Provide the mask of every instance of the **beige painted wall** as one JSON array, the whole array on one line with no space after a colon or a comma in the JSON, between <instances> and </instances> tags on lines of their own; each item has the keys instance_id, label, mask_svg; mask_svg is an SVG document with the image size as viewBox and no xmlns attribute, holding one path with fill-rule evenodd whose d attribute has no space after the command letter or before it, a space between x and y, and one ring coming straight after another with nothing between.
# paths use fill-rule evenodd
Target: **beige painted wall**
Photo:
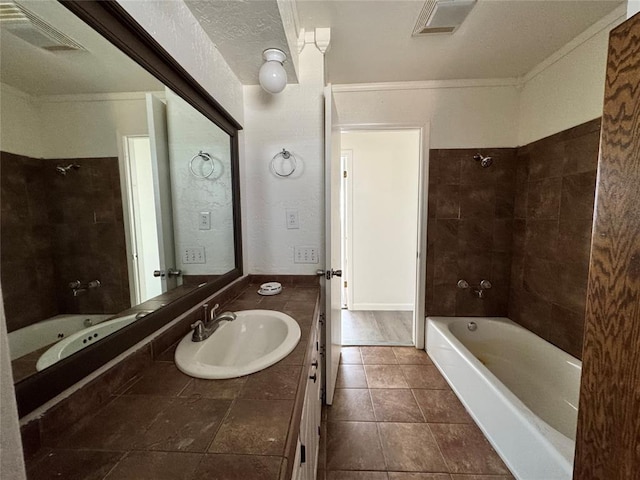
<instances>
[{"instance_id":1,"label":"beige painted wall","mask_svg":"<svg viewBox=\"0 0 640 480\"><path fill-rule=\"evenodd\" d=\"M20 154L36 158L42 157L42 143L40 134L41 124L38 105L35 104L32 97L6 84L0 84L0 102L1 106L0 113L0 149L9 153Z\"/></svg>"},{"instance_id":2,"label":"beige painted wall","mask_svg":"<svg viewBox=\"0 0 640 480\"><path fill-rule=\"evenodd\" d=\"M464 85L456 86L441 86L435 85L427 88L413 88L409 86L398 90L338 91L335 96L340 123L344 125L359 124L393 124L418 126L430 122L431 126L430 148L513 147L516 142L519 92L515 85L481 86Z\"/></svg>"},{"instance_id":3,"label":"beige painted wall","mask_svg":"<svg viewBox=\"0 0 640 480\"><path fill-rule=\"evenodd\" d=\"M517 144L524 145L601 116L602 112L609 31L625 19L624 10L618 9L614 19L600 30L581 39L582 43L570 43L531 72L525 79L520 98L519 126Z\"/></svg>"},{"instance_id":4,"label":"beige painted wall","mask_svg":"<svg viewBox=\"0 0 640 480\"><path fill-rule=\"evenodd\" d=\"M57 97L35 97L19 91L12 87L2 86L2 129L0 129L0 144L3 151L30 156L34 158L68 158L113 157L118 156L118 135L147 135L146 107L143 93L100 95L69 95Z\"/></svg>"}]
</instances>

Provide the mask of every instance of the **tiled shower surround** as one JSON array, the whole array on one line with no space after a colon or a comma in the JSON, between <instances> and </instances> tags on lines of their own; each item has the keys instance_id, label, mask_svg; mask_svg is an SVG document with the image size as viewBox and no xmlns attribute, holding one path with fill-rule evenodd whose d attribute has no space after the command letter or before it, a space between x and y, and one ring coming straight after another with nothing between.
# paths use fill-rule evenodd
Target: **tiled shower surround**
<instances>
[{"instance_id":1,"label":"tiled shower surround","mask_svg":"<svg viewBox=\"0 0 640 480\"><path fill-rule=\"evenodd\" d=\"M576 357L581 357L589 255L600 125L600 118L515 149L443 149L430 151L427 280L426 314L431 315L456 316L507 316ZM473 285L484 279L491 280L493 287L481 301L469 291L456 288L458 279L464 279ZM494 158L492 167L483 168L472 158L477 152Z\"/></svg>"},{"instance_id":2,"label":"tiled shower surround","mask_svg":"<svg viewBox=\"0 0 640 480\"><path fill-rule=\"evenodd\" d=\"M2 240L0 255L4 301L8 330L12 331L60 313L114 313L130 307L126 259L123 215L117 158L55 159L37 159L0 151L1 162L0 191ZM74 298L68 283L76 279L86 282L96 279L102 281L102 287ZM55 167L72 163L80 165L80 169L71 171L65 176L58 174Z\"/></svg>"},{"instance_id":3,"label":"tiled shower surround","mask_svg":"<svg viewBox=\"0 0 640 480\"><path fill-rule=\"evenodd\" d=\"M427 314L448 316L463 315L507 315L515 179L515 149L456 149L452 150L430 150L427 280ZM471 285L478 285L483 278L492 282L492 289L485 299L481 300L473 296L471 291L456 288L458 279L464 279ZM493 157L493 165L484 169L473 157L477 152Z\"/></svg>"},{"instance_id":4,"label":"tiled shower surround","mask_svg":"<svg viewBox=\"0 0 640 480\"><path fill-rule=\"evenodd\" d=\"M600 118L518 149L511 283L509 302L509 317L572 355L581 358L583 337L590 247L600 130Z\"/></svg>"}]
</instances>

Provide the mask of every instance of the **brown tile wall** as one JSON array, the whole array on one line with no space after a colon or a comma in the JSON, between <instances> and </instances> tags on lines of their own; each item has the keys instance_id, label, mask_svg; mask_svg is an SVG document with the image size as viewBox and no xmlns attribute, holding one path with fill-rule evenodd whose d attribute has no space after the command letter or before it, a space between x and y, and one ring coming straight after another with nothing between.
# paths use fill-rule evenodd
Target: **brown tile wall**
<instances>
[{"instance_id":1,"label":"brown tile wall","mask_svg":"<svg viewBox=\"0 0 640 480\"><path fill-rule=\"evenodd\" d=\"M515 179L515 149L462 149L430 150L428 209L428 238L426 314L431 315L455 316L459 315L506 316L508 303ZM467 290L460 290L455 286L460 278L476 285L483 279L491 281L493 287L482 301ZM483 169L472 157L478 152L493 157L493 166Z\"/></svg>"},{"instance_id":2,"label":"brown tile wall","mask_svg":"<svg viewBox=\"0 0 640 480\"><path fill-rule=\"evenodd\" d=\"M53 258L53 226L50 221L50 201L48 197L46 179L41 173L42 160L0 152L0 226L1 230L0 251L0 272L8 330L12 331L40 320L57 314L59 310L56 294L56 276Z\"/></svg>"},{"instance_id":3,"label":"brown tile wall","mask_svg":"<svg viewBox=\"0 0 640 480\"><path fill-rule=\"evenodd\" d=\"M0 184L2 240L0 244L0 263L5 306L9 332L59 313L115 313L130 307L126 259L123 215L117 158L58 159L42 160L0 152L1 164ZM78 280L85 282L98 278L103 286L74 298L68 286L69 281ZM64 176L55 173L55 165L79 164L81 168Z\"/></svg>"},{"instance_id":4,"label":"brown tile wall","mask_svg":"<svg viewBox=\"0 0 640 480\"><path fill-rule=\"evenodd\" d=\"M519 148L517 152L516 191L513 230L513 244L509 317L515 321L576 357L581 358L584 324L586 294L600 129L600 118Z\"/></svg>"}]
</instances>

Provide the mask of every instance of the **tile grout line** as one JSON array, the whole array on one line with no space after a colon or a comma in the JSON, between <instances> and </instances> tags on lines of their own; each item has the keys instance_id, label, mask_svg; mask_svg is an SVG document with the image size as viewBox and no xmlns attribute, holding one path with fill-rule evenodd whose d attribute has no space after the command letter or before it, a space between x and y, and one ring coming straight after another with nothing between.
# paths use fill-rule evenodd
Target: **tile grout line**
<instances>
[{"instance_id":1,"label":"tile grout line","mask_svg":"<svg viewBox=\"0 0 640 480\"><path fill-rule=\"evenodd\" d=\"M106 480L108 477L116 468L131 452L130 450L128 451L122 452L121 456L115 464L109 470L102 478L102 480Z\"/></svg>"},{"instance_id":2,"label":"tile grout line","mask_svg":"<svg viewBox=\"0 0 640 480\"><path fill-rule=\"evenodd\" d=\"M204 454L211 453L216 453L214 452L209 452L220 430L229 416L232 410L236 403L237 396L232 399L226 412L212 437L205 450Z\"/></svg>"}]
</instances>

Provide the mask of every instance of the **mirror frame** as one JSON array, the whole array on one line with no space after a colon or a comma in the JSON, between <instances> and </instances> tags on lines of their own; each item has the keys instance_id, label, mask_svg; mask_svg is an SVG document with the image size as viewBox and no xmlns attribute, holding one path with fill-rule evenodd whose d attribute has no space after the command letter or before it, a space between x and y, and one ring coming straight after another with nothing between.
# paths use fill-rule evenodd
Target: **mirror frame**
<instances>
[{"instance_id":1,"label":"mirror frame","mask_svg":"<svg viewBox=\"0 0 640 480\"><path fill-rule=\"evenodd\" d=\"M88 0L59 0L61 4L181 97L230 136L231 149L232 192L235 257L235 269L199 287L128 326L44 370L22 380L15 385L19 416L23 417L73 385L210 296L243 275L242 266L242 244L240 202L239 156L238 132L242 127L139 23L122 7L114 1Z\"/></svg>"}]
</instances>

